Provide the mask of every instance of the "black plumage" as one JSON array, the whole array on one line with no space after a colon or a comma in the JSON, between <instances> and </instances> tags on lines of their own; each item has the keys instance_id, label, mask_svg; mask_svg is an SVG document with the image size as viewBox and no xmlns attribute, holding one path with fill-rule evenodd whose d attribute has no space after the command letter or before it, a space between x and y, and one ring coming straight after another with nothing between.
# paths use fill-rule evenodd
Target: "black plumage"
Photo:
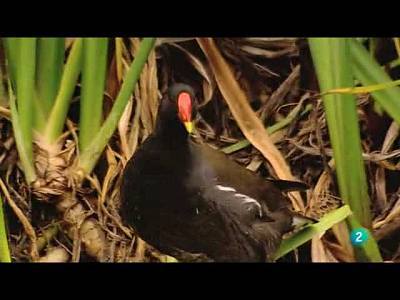
<instances>
[{"instance_id":1,"label":"black plumage","mask_svg":"<svg viewBox=\"0 0 400 300\"><path fill-rule=\"evenodd\" d=\"M283 181L268 181L232 161L224 154L206 145L194 142L189 136L184 124L196 113L193 90L184 84L176 84L171 87L169 95L161 101L155 131L141 146L126 166L121 187L121 215L124 222L131 225L145 241L162 252L183 261L210 261L255 262L268 261L281 242L282 235L293 228L293 214L289 208L289 204L278 187L287 189L303 187L303 184ZM187 103L188 98L182 97L182 103L178 103L178 97L186 93L190 96L191 102Z\"/></svg>"}]
</instances>

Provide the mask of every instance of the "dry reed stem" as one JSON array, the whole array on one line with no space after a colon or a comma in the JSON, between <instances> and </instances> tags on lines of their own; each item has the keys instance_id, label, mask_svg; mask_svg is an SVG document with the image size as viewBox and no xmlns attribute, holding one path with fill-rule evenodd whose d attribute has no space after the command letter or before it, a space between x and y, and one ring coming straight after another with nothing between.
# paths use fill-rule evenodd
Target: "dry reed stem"
<instances>
[{"instance_id":1,"label":"dry reed stem","mask_svg":"<svg viewBox=\"0 0 400 300\"><path fill-rule=\"evenodd\" d=\"M255 113L251 108L245 94L236 80L231 69L219 51L212 38L198 38L197 41L208 59L220 90L241 130L246 137L264 156L271 164L279 178L287 180L297 180L291 173L289 166L280 152L272 142L265 129L261 121L257 117ZM291 192L290 195L294 209L298 211L304 211L304 205L299 192Z\"/></svg>"},{"instance_id":2,"label":"dry reed stem","mask_svg":"<svg viewBox=\"0 0 400 300\"><path fill-rule=\"evenodd\" d=\"M8 191L2 179L0 177L0 186L10 206L21 223L23 227L31 242L31 247L30 254L33 261L35 261L39 259L39 255L37 245L37 237L35 231L33 227L27 218L22 211L16 204L13 200Z\"/></svg>"}]
</instances>

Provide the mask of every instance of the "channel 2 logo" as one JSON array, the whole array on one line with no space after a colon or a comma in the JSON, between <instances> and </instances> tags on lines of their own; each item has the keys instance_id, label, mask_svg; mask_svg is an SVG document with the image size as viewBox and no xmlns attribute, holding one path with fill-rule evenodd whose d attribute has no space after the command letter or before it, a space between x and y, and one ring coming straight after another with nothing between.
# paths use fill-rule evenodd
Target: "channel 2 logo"
<instances>
[{"instance_id":1,"label":"channel 2 logo","mask_svg":"<svg viewBox=\"0 0 400 300\"><path fill-rule=\"evenodd\" d=\"M367 229L363 228L359 228L352 230L350 237L352 245L358 247L363 246L361 245L365 244L369 237L369 233Z\"/></svg>"}]
</instances>

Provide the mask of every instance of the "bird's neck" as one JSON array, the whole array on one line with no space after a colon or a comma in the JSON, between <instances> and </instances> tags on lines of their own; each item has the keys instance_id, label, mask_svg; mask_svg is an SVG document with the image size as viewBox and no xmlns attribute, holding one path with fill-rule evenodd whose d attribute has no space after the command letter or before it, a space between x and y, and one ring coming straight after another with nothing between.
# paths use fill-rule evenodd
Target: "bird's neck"
<instances>
[{"instance_id":1,"label":"bird's neck","mask_svg":"<svg viewBox=\"0 0 400 300\"><path fill-rule=\"evenodd\" d=\"M188 143L188 134L184 126L180 120L176 117L171 117L169 118L165 117L161 117L157 122L156 128L155 130L155 134L158 138L162 140L165 145L169 145L175 148L187 147Z\"/></svg>"}]
</instances>

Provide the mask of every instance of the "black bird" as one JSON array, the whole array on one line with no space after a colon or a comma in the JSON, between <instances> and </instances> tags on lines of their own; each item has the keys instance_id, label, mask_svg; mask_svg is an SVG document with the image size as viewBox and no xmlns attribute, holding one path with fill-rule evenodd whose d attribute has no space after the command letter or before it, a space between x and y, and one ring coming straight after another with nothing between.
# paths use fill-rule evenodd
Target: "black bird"
<instances>
[{"instance_id":1,"label":"black bird","mask_svg":"<svg viewBox=\"0 0 400 300\"><path fill-rule=\"evenodd\" d=\"M194 93L190 86L183 84L174 84L169 90L168 96L162 99L158 113L155 131L141 146L126 166L121 187L121 215L124 222L131 225L142 239L160 251L183 261L248 262L261 262L270 261L272 255L280 244L283 235L293 229L296 220L304 221L289 209L289 203L282 193L282 189L287 190L303 189L305 185L301 183L285 181L268 181L231 160L224 154L206 145L195 143L188 134L193 130L192 120L196 113Z\"/></svg>"}]
</instances>

